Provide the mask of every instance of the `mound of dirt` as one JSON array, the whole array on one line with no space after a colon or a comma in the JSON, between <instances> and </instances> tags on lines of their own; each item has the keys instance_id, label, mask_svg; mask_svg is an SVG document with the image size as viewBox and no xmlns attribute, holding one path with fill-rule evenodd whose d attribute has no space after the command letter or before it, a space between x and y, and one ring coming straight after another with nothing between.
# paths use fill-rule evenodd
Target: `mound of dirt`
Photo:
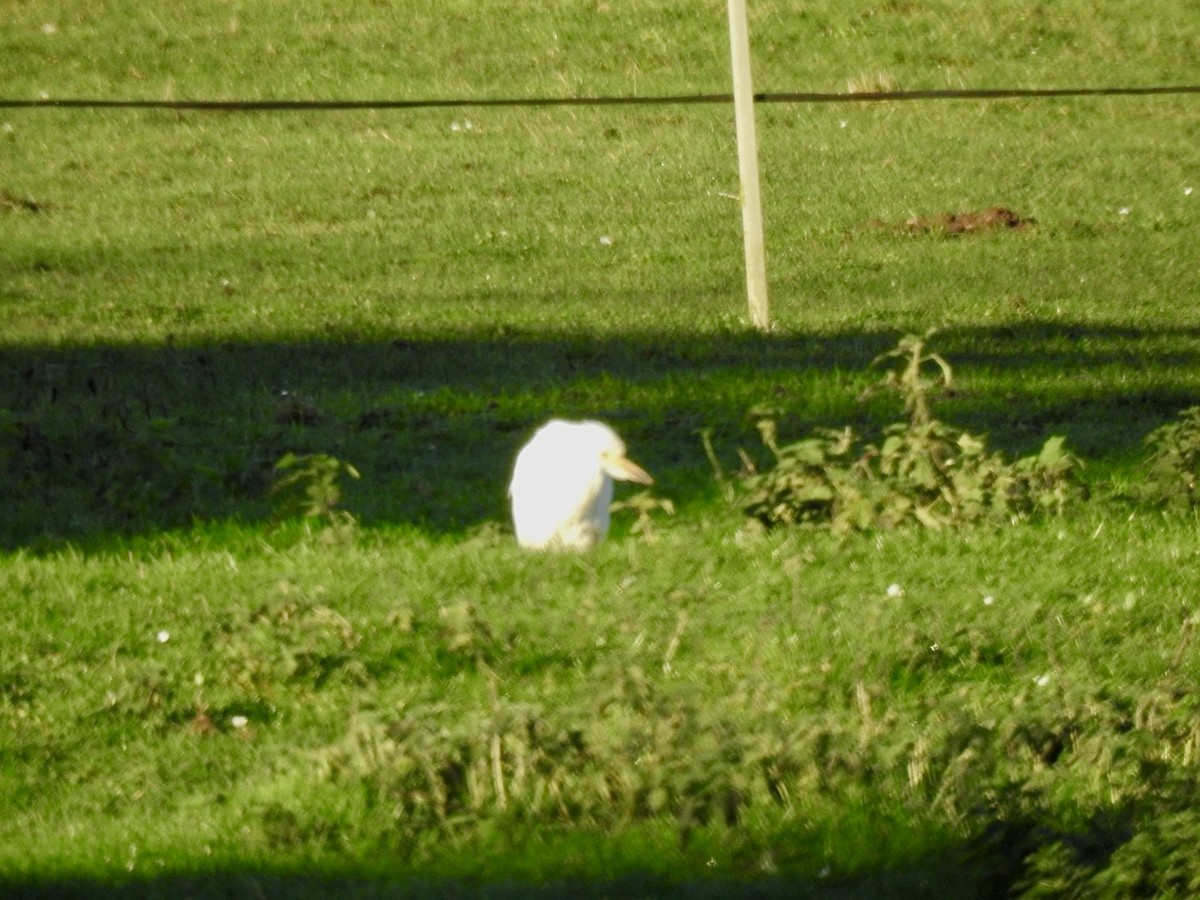
<instances>
[{"instance_id":1,"label":"mound of dirt","mask_svg":"<svg viewBox=\"0 0 1200 900\"><path fill-rule=\"evenodd\" d=\"M1006 207L995 206L979 211L947 213L909 218L899 225L890 225L875 219L870 223L873 227L913 234L965 235L1007 230L1026 230L1036 223L1033 219L1024 217Z\"/></svg>"}]
</instances>

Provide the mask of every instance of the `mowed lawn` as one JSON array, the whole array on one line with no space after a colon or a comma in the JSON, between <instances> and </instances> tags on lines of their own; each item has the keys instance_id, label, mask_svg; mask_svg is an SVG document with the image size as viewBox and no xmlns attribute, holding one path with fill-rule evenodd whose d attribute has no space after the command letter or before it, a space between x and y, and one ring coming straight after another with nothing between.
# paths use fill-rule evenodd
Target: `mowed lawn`
<instances>
[{"instance_id":1,"label":"mowed lawn","mask_svg":"<svg viewBox=\"0 0 1200 900\"><path fill-rule=\"evenodd\" d=\"M0 858L0 893L57 896L824 896L1185 895L1200 890L1196 628L1197 520L1186 499L1170 511L1146 499L1146 436L1200 399L1200 106L1194 94L1017 100L762 105L757 109L773 329L755 333L746 316L732 109L722 105L491 107L260 113L0 108ZM0 1L0 99L468 99L721 93L730 89L724 3L198 3L171 10L137 3ZM756 89L766 91L1185 85L1200 80L1200 11L1183 1L1122 4L750 2ZM903 337L933 329L930 346L954 366L954 389L934 396L934 413L1013 458L1060 434L1080 461L1081 498L1062 515L985 525L856 533L750 527L738 503L744 474L773 464L749 412L771 410L785 440L848 424L871 438L904 415L896 397L862 393L882 375L870 362ZM551 415L609 421L656 480L643 514L618 509L611 540L586 556L519 553L507 520L505 485L518 446ZM284 515L275 466L288 453L340 459L360 473L311 490L308 519Z\"/></svg>"}]
</instances>

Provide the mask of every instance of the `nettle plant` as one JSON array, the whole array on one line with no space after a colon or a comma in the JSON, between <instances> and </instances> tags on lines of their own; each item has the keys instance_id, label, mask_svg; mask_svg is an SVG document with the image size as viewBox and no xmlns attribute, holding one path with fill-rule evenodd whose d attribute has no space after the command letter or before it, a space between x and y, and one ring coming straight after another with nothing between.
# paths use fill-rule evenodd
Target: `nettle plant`
<instances>
[{"instance_id":1,"label":"nettle plant","mask_svg":"<svg viewBox=\"0 0 1200 900\"><path fill-rule=\"evenodd\" d=\"M1200 492L1197 487L1200 480L1200 406L1188 408L1180 413L1176 421L1162 426L1149 434L1145 440L1149 449L1146 480L1141 489L1142 496L1146 501L1172 509L1186 511L1200 505Z\"/></svg>"},{"instance_id":2,"label":"nettle plant","mask_svg":"<svg viewBox=\"0 0 1200 900\"><path fill-rule=\"evenodd\" d=\"M277 520L300 518L307 522L317 521L331 526L330 535L335 536L353 531L357 521L351 513L339 508L342 498L342 477L357 479L361 476L353 465L326 454L313 454L299 455L288 452L275 464L275 475L270 490Z\"/></svg>"},{"instance_id":3,"label":"nettle plant","mask_svg":"<svg viewBox=\"0 0 1200 900\"><path fill-rule=\"evenodd\" d=\"M1049 437L1038 454L1011 461L987 448L985 439L933 418L930 403L932 393L952 387L953 369L943 357L926 349L929 336L907 336L871 363L888 367L882 379L863 396L883 391L900 396L907 419L885 427L879 444L865 442L850 426L839 430L817 429L811 437L782 446L777 431L778 409L751 409L764 444L774 456L774 466L765 472L751 471L743 478L743 506L750 517L768 527L800 524L844 532L887 529L916 523L934 529L984 521L1015 522L1038 513L1059 514L1081 492L1076 477L1080 461L1065 449L1062 436Z\"/></svg>"}]
</instances>

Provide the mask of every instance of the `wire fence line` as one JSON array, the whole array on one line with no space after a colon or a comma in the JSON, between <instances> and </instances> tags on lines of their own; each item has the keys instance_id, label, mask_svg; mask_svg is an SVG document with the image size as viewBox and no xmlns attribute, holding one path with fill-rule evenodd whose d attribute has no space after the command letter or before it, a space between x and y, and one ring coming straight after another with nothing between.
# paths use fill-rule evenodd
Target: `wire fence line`
<instances>
[{"instance_id":1,"label":"wire fence line","mask_svg":"<svg viewBox=\"0 0 1200 900\"><path fill-rule=\"evenodd\" d=\"M24 99L0 98L0 109L130 109L244 112L330 111L345 110L409 110L439 108L605 106L730 104L734 101L731 92L681 95L502 98L457 98L393 100L179 100L52 98ZM1120 96L1200 95L1200 85L1041 88L946 89L846 92L763 92L754 94L755 103L810 104L974 100L993 100Z\"/></svg>"}]
</instances>

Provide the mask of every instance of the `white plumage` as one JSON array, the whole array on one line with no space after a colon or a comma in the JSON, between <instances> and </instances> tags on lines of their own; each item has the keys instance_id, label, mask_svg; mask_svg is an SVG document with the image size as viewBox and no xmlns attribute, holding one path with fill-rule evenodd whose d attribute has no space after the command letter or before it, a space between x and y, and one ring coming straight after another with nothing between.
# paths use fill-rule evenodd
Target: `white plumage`
<instances>
[{"instance_id":1,"label":"white plumage","mask_svg":"<svg viewBox=\"0 0 1200 900\"><path fill-rule=\"evenodd\" d=\"M520 546L532 549L564 548L586 550L602 541L608 532L614 479L650 485L653 479L639 466L626 458L624 443L610 427L598 421L573 422L555 419L542 426L517 454L509 490L516 536Z\"/></svg>"}]
</instances>

